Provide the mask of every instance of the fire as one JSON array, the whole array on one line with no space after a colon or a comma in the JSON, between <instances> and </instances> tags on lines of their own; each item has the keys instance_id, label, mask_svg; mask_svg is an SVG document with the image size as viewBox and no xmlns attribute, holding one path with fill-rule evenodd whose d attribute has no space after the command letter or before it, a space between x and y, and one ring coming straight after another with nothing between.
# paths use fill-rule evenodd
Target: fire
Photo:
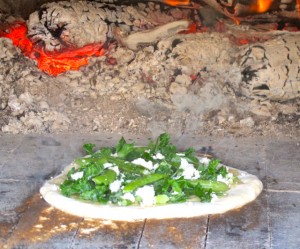
<instances>
[{"instance_id":1,"label":"fire","mask_svg":"<svg viewBox=\"0 0 300 249\"><path fill-rule=\"evenodd\" d=\"M17 22L12 25L8 27L6 31L0 31L0 37L5 37L11 39L14 45L20 48L24 55L32 59L37 61L38 68L50 75L56 76L67 71L72 70L78 70L80 67L88 64L88 57L93 56L101 56L105 54L105 50L103 48L103 44L90 44L78 49L66 49L62 51L46 52L42 47L36 46L31 41L27 36L27 25L23 22Z\"/></svg>"},{"instance_id":2,"label":"fire","mask_svg":"<svg viewBox=\"0 0 300 249\"><path fill-rule=\"evenodd\" d=\"M161 1L171 6L181 6L190 5L190 2L192 1L188 0L163 0Z\"/></svg>"},{"instance_id":3,"label":"fire","mask_svg":"<svg viewBox=\"0 0 300 249\"><path fill-rule=\"evenodd\" d=\"M268 11L271 6L273 2L273 0L257 0L257 3L252 5L251 7L254 12L262 13Z\"/></svg>"}]
</instances>

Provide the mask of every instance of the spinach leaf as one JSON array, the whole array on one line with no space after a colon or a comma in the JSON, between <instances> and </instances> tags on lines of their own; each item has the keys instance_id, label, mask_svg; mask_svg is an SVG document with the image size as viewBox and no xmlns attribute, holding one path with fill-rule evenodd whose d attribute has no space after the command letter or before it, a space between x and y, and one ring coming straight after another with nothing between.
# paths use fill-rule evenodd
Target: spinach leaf
<instances>
[{"instance_id":1,"label":"spinach leaf","mask_svg":"<svg viewBox=\"0 0 300 249\"><path fill-rule=\"evenodd\" d=\"M200 198L201 201L206 202L210 202L212 198L211 193L212 195L212 191L211 189L207 189L202 187L201 184L197 184L194 188L194 192L196 196Z\"/></svg>"},{"instance_id":2,"label":"spinach leaf","mask_svg":"<svg viewBox=\"0 0 300 249\"><path fill-rule=\"evenodd\" d=\"M122 137L118 143L116 147L116 152L119 158L121 158L125 159L128 154L134 150L134 145L132 142L131 144L127 143L126 142L124 138Z\"/></svg>"},{"instance_id":3,"label":"spinach leaf","mask_svg":"<svg viewBox=\"0 0 300 249\"><path fill-rule=\"evenodd\" d=\"M220 160L215 159L211 159L208 165L209 166L201 165L198 168L198 169L201 173L201 179L208 180L212 180L216 181L217 180L217 176L219 173L218 164L219 166ZM227 168L220 170L223 172Z\"/></svg>"},{"instance_id":4,"label":"spinach leaf","mask_svg":"<svg viewBox=\"0 0 300 249\"><path fill-rule=\"evenodd\" d=\"M90 155L93 154L93 150L95 146L95 144L89 143L85 144L83 146L84 151L88 154Z\"/></svg>"},{"instance_id":5,"label":"spinach leaf","mask_svg":"<svg viewBox=\"0 0 300 249\"><path fill-rule=\"evenodd\" d=\"M135 147L133 143L127 143L123 137L120 140L115 148L103 148L98 151L93 152L95 145L90 143L84 144L83 147L88 156L76 159L75 162L79 165L78 169L72 168L67 174L67 179L60 186L61 193L66 196L71 196L85 200L90 200L102 203L110 203L124 206L142 203L141 196L135 196L134 203L127 199L122 198L124 194L129 193L134 196L137 189L147 185L153 187L157 204L186 202L189 198L198 197L201 202L209 202L212 198L212 193L220 195L226 192L230 188L227 184L217 181L219 175L226 178L228 174L227 168L223 166L219 167L219 160L212 159L207 165L200 162L196 155L194 148L189 148L182 153L178 153L176 146L170 143L170 137L167 133L163 133L158 137L156 141L150 141L149 146L139 147ZM137 158L141 158L148 162L152 161L148 169L141 165L137 165L131 162ZM188 177L183 173L191 169L199 171L199 175L196 179ZM117 180L122 184L116 192L110 191L110 185ZM78 179L72 175L78 172L83 172L83 176Z\"/></svg>"}]
</instances>

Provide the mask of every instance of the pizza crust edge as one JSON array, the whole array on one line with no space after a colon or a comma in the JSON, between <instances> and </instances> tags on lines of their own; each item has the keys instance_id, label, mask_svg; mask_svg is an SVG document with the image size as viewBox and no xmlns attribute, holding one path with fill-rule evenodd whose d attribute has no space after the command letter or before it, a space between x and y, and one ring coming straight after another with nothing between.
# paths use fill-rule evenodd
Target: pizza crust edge
<instances>
[{"instance_id":1,"label":"pizza crust edge","mask_svg":"<svg viewBox=\"0 0 300 249\"><path fill-rule=\"evenodd\" d=\"M40 192L45 201L54 207L69 214L86 218L91 218L108 220L131 221L136 221L146 219L158 219L181 218L188 218L211 214L219 214L224 213L230 210L236 209L241 207L256 199L263 189L263 184L257 177L244 171L243 171L228 167L238 172L241 183L236 184L232 186L225 196L220 197L212 203L193 202L189 202L146 207L136 206L120 206L106 205L87 201L79 200L64 196L60 193L59 186L66 178L66 175L70 168L77 166L74 164L69 164L61 174L45 182L45 184L41 187Z\"/></svg>"}]
</instances>

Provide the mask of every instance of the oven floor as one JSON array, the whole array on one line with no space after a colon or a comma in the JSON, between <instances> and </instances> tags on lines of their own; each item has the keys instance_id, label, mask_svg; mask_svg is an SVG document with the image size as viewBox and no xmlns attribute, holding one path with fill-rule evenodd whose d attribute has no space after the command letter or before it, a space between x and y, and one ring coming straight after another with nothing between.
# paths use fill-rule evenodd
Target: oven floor
<instances>
[{"instance_id":1,"label":"oven floor","mask_svg":"<svg viewBox=\"0 0 300 249\"><path fill-rule=\"evenodd\" d=\"M221 138L211 137L194 137L185 135L175 138L173 142L180 148L193 147L202 153L207 152L221 159L223 163L249 172L256 175L263 181L264 189L260 196L253 202L240 209L219 215L204 216L190 219L148 220L131 223L83 219L63 213L49 206L40 196L38 191L46 179L56 175L75 158L82 155L81 145L86 142L96 143L98 147L103 146L113 146L121 138L119 134L105 134L83 135L75 134L53 135L0 135L0 248L152 248L216 248L229 249L236 248L300 248L300 144L300 138L284 137L267 138L263 137L242 138L226 137ZM137 144L147 144L149 138L144 136L133 136L124 134L125 140L134 139Z\"/></svg>"}]
</instances>

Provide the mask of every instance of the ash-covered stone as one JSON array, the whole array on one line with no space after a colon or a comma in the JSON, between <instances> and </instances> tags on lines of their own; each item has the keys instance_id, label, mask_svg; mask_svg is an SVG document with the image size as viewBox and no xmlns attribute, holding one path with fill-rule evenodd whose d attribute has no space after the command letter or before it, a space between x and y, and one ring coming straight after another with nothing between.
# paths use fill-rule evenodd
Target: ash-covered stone
<instances>
[{"instance_id":1,"label":"ash-covered stone","mask_svg":"<svg viewBox=\"0 0 300 249\"><path fill-rule=\"evenodd\" d=\"M263 133L269 131L277 132L281 127L285 117L292 121L288 124L293 132L297 132L296 126L300 111L299 96L299 76L297 72L299 57L295 46L288 51L287 47L297 44L299 35L287 33L281 34L274 32L268 42L258 42L241 46L231 41L232 33L205 32L192 34L177 34L163 37L151 44L146 45L134 51L119 43L110 52L109 57L90 58L88 66L53 77L39 71L35 62L23 56L8 39L0 38L0 124L2 132L13 133L24 133L37 132L41 133L70 132L110 132L151 133L155 135L165 131L178 134L189 133L201 134L228 133L239 135L247 135L252 132ZM154 9L153 5L139 5L139 8ZM277 43L281 54L276 53ZM260 87L264 83L268 88ZM136 30L129 28L130 32Z\"/></svg>"},{"instance_id":2,"label":"ash-covered stone","mask_svg":"<svg viewBox=\"0 0 300 249\"><path fill-rule=\"evenodd\" d=\"M163 12L152 3L133 6L125 5L111 5L103 3L83 1L63 1L44 4L39 10L31 14L28 21L28 34L35 43L40 43L47 51L60 50L67 47L76 48L82 47L87 44L100 43L104 44L109 41L115 40L133 49L137 49L138 46L154 42L165 35L170 35L171 30L174 33L182 30L187 29L188 23L186 20L191 11L189 9L183 10L178 10L174 7L169 11L167 9ZM180 22L172 23L177 20L183 20Z\"/></svg>"},{"instance_id":3,"label":"ash-covered stone","mask_svg":"<svg viewBox=\"0 0 300 249\"><path fill-rule=\"evenodd\" d=\"M255 123L252 117L247 117L247 118L240 120L240 124L243 126L250 127L250 128L254 126L255 124Z\"/></svg>"},{"instance_id":4,"label":"ash-covered stone","mask_svg":"<svg viewBox=\"0 0 300 249\"><path fill-rule=\"evenodd\" d=\"M244 87L249 89L249 92L244 91L246 95L253 95L273 100L279 100L279 101L291 99L299 97L300 89L299 52L300 42L298 33L289 33L276 36L271 40L261 43L245 47L241 52L242 57L240 63L242 71Z\"/></svg>"}]
</instances>

